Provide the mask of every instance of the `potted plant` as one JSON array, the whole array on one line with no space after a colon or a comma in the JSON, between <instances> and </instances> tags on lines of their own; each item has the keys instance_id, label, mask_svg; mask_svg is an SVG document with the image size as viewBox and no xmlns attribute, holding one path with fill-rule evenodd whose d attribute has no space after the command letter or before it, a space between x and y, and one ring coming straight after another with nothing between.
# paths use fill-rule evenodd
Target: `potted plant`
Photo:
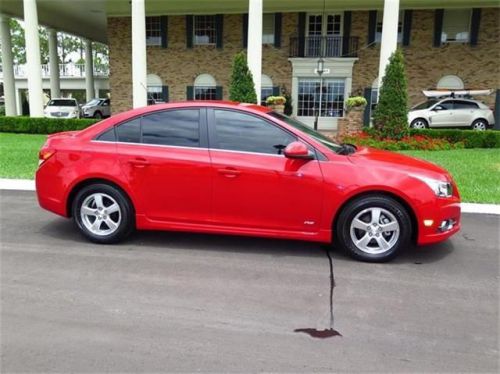
<instances>
[{"instance_id":1,"label":"potted plant","mask_svg":"<svg viewBox=\"0 0 500 374\"><path fill-rule=\"evenodd\" d=\"M266 104L274 110L280 113L284 113L285 104L287 99L283 96L269 96L266 100Z\"/></svg>"},{"instance_id":2,"label":"potted plant","mask_svg":"<svg viewBox=\"0 0 500 374\"><path fill-rule=\"evenodd\" d=\"M364 97L360 96L353 96L348 98L346 102L347 110L348 111L355 109L353 110L362 110L367 105L367 101Z\"/></svg>"}]
</instances>

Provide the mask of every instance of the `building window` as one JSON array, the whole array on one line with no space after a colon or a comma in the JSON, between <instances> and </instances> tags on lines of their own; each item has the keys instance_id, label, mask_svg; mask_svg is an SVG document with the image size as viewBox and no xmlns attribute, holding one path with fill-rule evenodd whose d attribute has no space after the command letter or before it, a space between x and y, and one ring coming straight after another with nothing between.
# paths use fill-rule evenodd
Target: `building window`
<instances>
[{"instance_id":1,"label":"building window","mask_svg":"<svg viewBox=\"0 0 500 374\"><path fill-rule=\"evenodd\" d=\"M462 80L462 79L455 75L447 75L443 77L438 81L437 85L437 89L458 89L456 90L464 89L464 84Z\"/></svg>"},{"instance_id":2,"label":"building window","mask_svg":"<svg viewBox=\"0 0 500 374\"><path fill-rule=\"evenodd\" d=\"M266 105L266 100L269 96L273 96L273 83L270 77L264 74L262 74L261 79L261 105Z\"/></svg>"},{"instance_id":3,"label":"building window","mask_svg":"<svg viewBox=\"0 0 500 374\"><path fill-rule=\"evenodd\" d=\"M154 74L147 74L147 81L148 105L154 104L158 102L164 102L165 100L163 96L163 87L162 89L163 84L161 79L158 75Z\"/></svg>"},{"instance_id":4,"label":"building window","mask_svg":"<svg viewBox=\"0 0 500 374\"><path fill-rule=\"evenodd\" d=\"M194 86L194 100L216 100L217 98L216 82L214 78L208 74L201 74L195 79Z\"/></svg>"},{"instance_id":5,"label":"building window","mask_svg":"<svg viewBox=\"0 0 500 374\"><path fill-rule=\"evenodd\" d=\"M441 38L442 42L469 42L470 33L471 9L444 9L443 23L442 34Z\"/></svg>"},{"instance_id":6,"label":"building window","mask_svg":"<svg viewBox=\"0 0 500 374\"><path fill-rule=\"evenodd\" d=\"M214 15L204 15L202 16L194 16L194 29L193 33L194 37L194 45L207 45L216 44L216 20Z\"/></svg>"},{"instance_id":7,"label":"building window","mask_svg":"<svg viewBox=\"0 0 500 374\"><path fill-rule=\"evenodd\" d=\"M146 45L151 46L161 46L161 17L146 17L145 23L146 25Z\"/></svg>"},{"instance_id":8,"label":"building window","mask_svg":"<svg viewBox=\"0 0 500 374\"><path fill-rule=\"evenodd\" d=\"M345 81L344 79L323 79L321 96L320 94L320 88L321 84L319 79L307 79L300 79L298 87L298 107L297 112L298 116L303 116L314 117L319 109L320 96L321 97L321 110L318 116L325 117L343 117L344 113Z\"/></svg>"},{"instance_id":9,"label":"building window","mask_svg":"<svg viewBox=\"0 0 500 374\"><path fill-rule=\"evenodd\" d=\"M274 14L264 14L263 17L263 24L262 43L265 44L274 44L275 39L274 30L275 27L274 22Z\"/></svg>"},{"instance_id":10,"label":"building window","mask_svg":"<svg viewBox=\"0 0 500 374\"><path fill-rule=\"evenodd\" d=\"M377 11L377 25L376 27L375 42L380 44L382 36L383 20L383 11ZM403 11L399 11L398 27L398 31L397 42L400 43L402 42L403 34L403 22L404 16Z\"/></svg>"}]
</instances>

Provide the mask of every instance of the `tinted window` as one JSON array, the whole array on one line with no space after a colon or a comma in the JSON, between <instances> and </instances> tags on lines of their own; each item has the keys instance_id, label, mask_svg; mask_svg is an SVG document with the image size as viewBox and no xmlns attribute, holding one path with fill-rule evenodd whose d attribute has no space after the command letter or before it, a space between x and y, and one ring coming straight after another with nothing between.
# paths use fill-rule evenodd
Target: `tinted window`
<instances>
[{"instance_id":1,"label":"tinted window","mask_svg":"<svg viewBox=\"0 0 500 374\"><path fill-rule=\"evenodd\" d=\"M47 105L50 106L51 106L72 107L77 105L76 101L71 99L53 99L55 100L50 100Z\"/></svg>"},{"instance_id":2,"label":"tinted window","mask_svg":"<svg viewBox=\"0 0 500 374\"><path fill-rule=\"evenodd\" d=\"M457 100L456 102L455 100L454 107L456 109L477 109L478 107L478 105L472 102L465 101L461 101Z\"/></svg>"},{"instance_id":3,"label":"tinted window","mask_svg":"<svg viewBox=\"0 0 500 374\"><path fill-rule=\"evenodd\" d=\"M173 110L151 114L142 118L142 143L176 146L198 147L200 142L199 129L199 109L191 109L189 110Z\"/></svg>"},{"instance_id":4,"label":"tinted window","mask_svg":"<svg viewBox=\"0 0 500 374\"><path fill-rule=\"evenodd\" d=\"M453 108L453 102L451 101L444 101L440 103L439 106L447 110L452 110Z\"/></svg>"},{"instance_id":5,"label":"tinted window","mask_svg":"<svg viewBox=\"0 0 500 374\"><path fill-rule=\"evenodd\" d=\"M116 135L118 142L140 143L140 118L137 118L122 124L116 127Z\"/></svg>"},{"instance_id":6,"label":"tinted window","mask_svg":"<svg viewBox=\"0 0 500 374\"><path fill-rule=\"evenodd\" d=\"M115 129L113 126L112 128L103 133L97 137L97 140L104 141L110 141L114 142L116 140L115 135Z\"/></svg>"},{"instance_id":7,"label":"tinted window","mask_svg":"<svg viewBox=\"0 0 500 374\"><path fill-rule=\"evenodd\" d=\"M215 110L215 121L217 144L216 148L229 150L273 154L282 154L282 150L290 143L296 140L294 136L260 118L250 115L238 112L221 110Z\"/></svg>"}]
</instances>

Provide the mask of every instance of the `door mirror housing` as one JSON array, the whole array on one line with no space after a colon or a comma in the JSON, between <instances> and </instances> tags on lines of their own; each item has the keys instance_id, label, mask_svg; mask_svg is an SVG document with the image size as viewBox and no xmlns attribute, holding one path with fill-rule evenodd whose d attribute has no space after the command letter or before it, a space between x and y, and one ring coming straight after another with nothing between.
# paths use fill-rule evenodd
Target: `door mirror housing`
<instances>
[{"instance_id":1,"label":"door mirror housing","mask_svg":"<svg viewBox=\"0 0 500 374\"><path fill-rule=\"evenodd\" d=\"M441 111L446 109L440 105L437 105L431 110L436 111Z\"/></svg>"},{"instance_id":2,"label":"door mirror housing","mask_svg":"<svg viewBox=\"0 0 500 374\"><path fill-rule=\"evenodd\" d=\"M314 159L314 157L313 153L309 151L308 146L303 143L299 141L296 141L291 143L285 148L284 153L285 157L292 159L298 159L309 160Z\"/></svg>"}]
</instances>

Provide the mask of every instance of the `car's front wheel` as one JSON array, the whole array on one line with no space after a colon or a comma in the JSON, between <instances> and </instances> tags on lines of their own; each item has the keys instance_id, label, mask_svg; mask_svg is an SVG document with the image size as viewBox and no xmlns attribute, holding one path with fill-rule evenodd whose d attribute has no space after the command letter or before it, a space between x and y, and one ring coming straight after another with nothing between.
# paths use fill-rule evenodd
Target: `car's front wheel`
<instances>
[{"instance_id":1,"label":"car's front wheel","mask_svg":"<svg viewBox=\"0 0 500 374\"><path fill-rule=\"evenodd\" d=\"M103 118L102 113L100 111L96 111L94 114L94 118L99 119Z\"/></svg>"},{"instance_id":2,"label":"car's front wheel","mask_svg":"<svg viewBox=\"0 0 500 374\"><path fill-rule=\"evenodd\" d=\"M89 239L94 242L105 244L115 243L123 239L130 234L134 226L133 210L131 204L126 196L118 189L110 185L104 184L92 184L81 189L74 198L72 207L73 219L78 229Z\"/></svg>"},{"instance_id":3,"label":"car's front wheel","mask_svg":"<svg viewBox=\"0 0 500 374\"><path fill-rule=\"evenodd\" d=\"M358 260L370 262L385 262L391 260L404 248L410 243L412 228L411 219L405 207L392 198L382 195L372 195L359 198L350 202L344 207L337 220L336 229L336 241L349 255Z\"/></svg>"},{"instance_id":4,"label":"car's front wheel","mask_svg":"<svg viewBox=\"0 0 500 374\"><path fill-rule=\"evenodd\" d=\"M422 118L418 118L414 120L411 123L410 127L414 129L424 129L428 128L428 124L426 120Z\"/></svg>"},{"instance_id":5,"label":"car's front wheel","mask_svg":"<svg viewBox=\"0 0 500 374\"><path fill-rule=\"evenodd\" d=\"M488 122L486 120L482 119L477 119L472 123L471 128L473 130L481 131L485 131L486 130L488 126Z\"/></svg>"}]
</instances>

